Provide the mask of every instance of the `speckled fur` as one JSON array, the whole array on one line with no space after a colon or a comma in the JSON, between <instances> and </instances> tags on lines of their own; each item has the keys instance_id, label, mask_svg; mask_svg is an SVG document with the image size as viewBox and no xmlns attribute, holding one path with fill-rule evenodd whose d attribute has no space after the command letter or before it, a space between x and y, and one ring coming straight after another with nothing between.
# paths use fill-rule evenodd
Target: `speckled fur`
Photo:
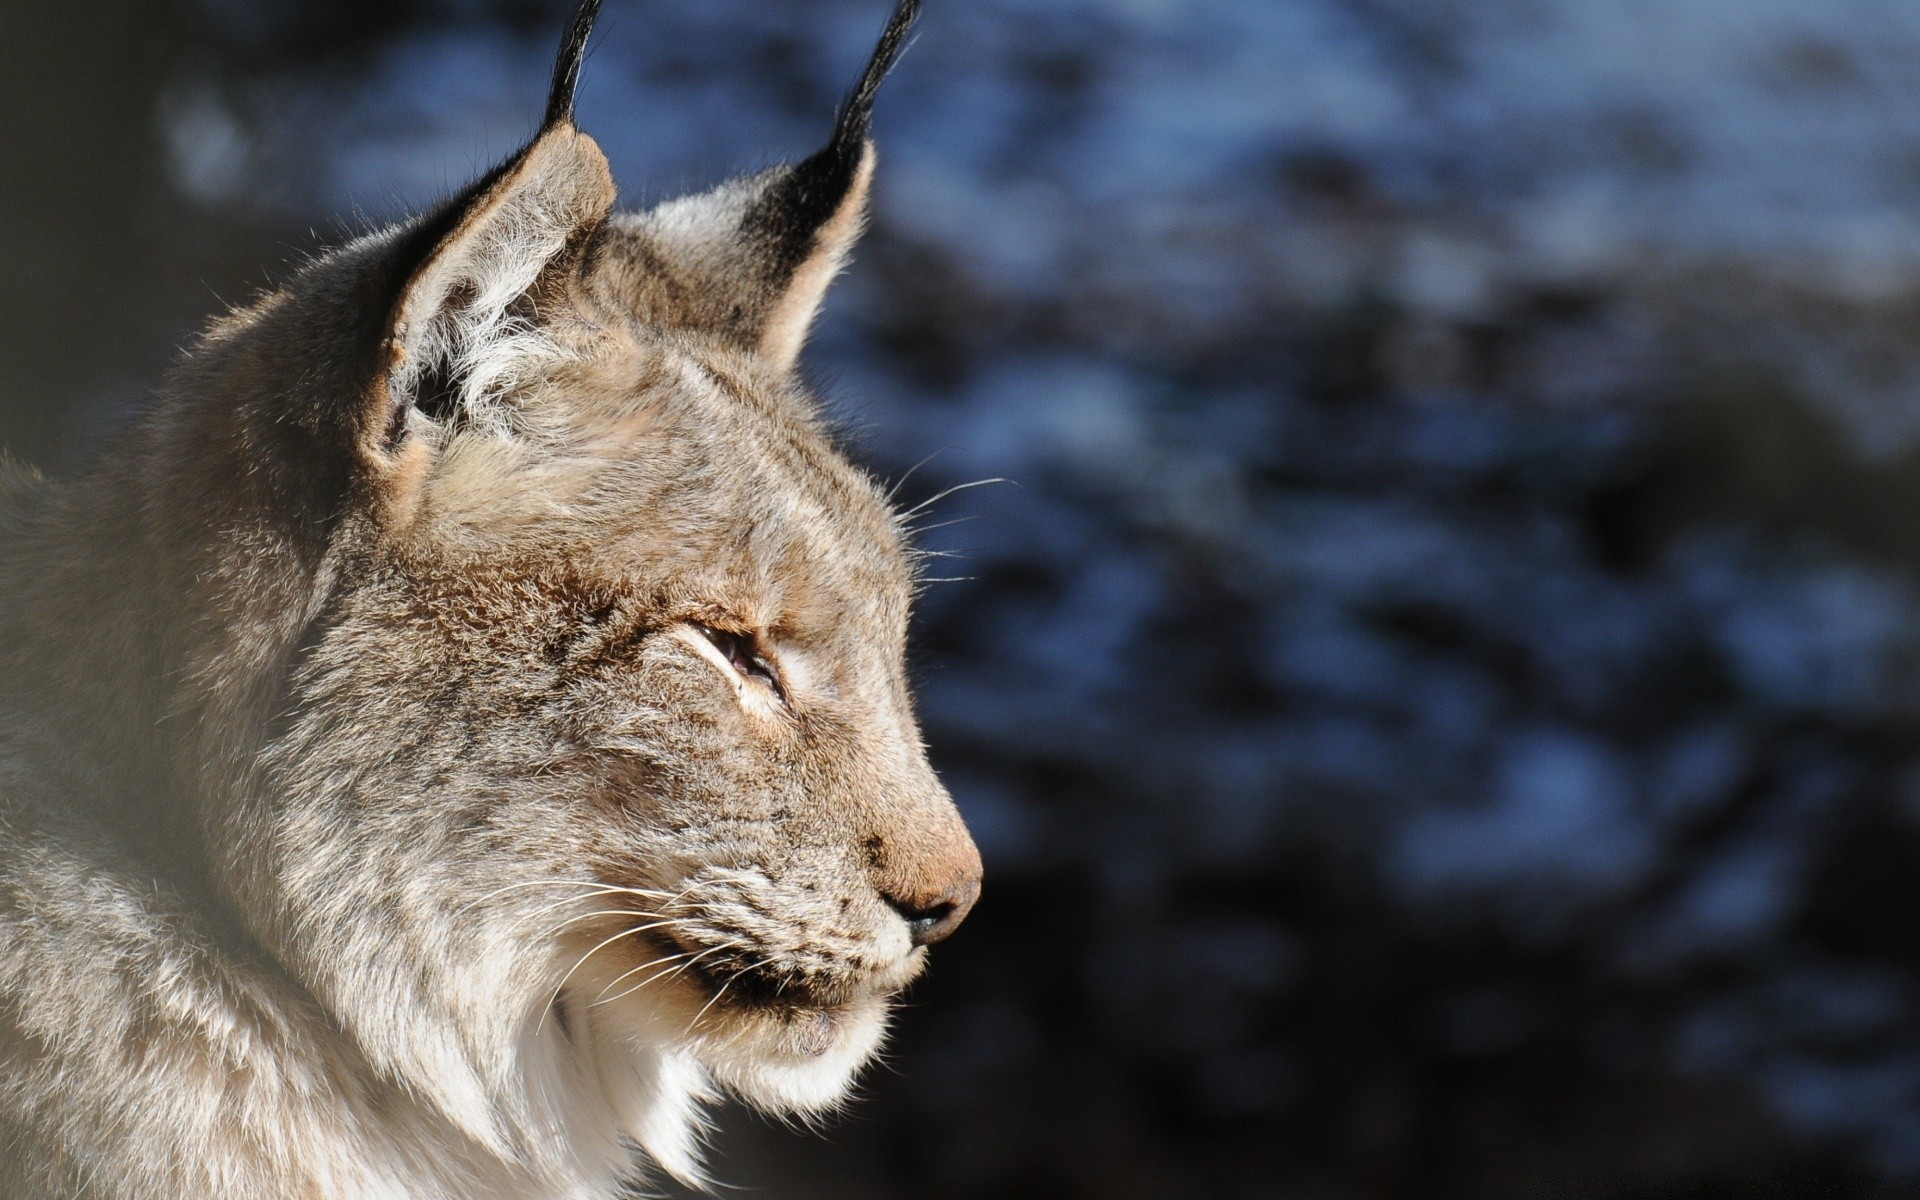
<instances>
[{"instance_id":1,"label":"speckled fur","mask_svg":"<svg viewBox=\"0 0 1920 1200\"><path fill-rule=\"evenodd\" d=\"M605 160L565 119L442 212L345 246L208 330L150 411L90 475L62 485L0 467L0 1194L10 1198L609 1198L649 1165L697 1179L702 1106L725 1093L790 1114L835 1104L879 1041L889 1001L923 966L902 913L977 892L979 858L920 745L901 661L914 578L899 525L880 490L836 450L793 370L805 329L858 231L874 157L863 139L830 209L802 230L743 219L742 200L780 189L780 172L649 214L616 217ZM778 687L728 657L728 637L756 646Z\"/></svg>"}]
</instances>

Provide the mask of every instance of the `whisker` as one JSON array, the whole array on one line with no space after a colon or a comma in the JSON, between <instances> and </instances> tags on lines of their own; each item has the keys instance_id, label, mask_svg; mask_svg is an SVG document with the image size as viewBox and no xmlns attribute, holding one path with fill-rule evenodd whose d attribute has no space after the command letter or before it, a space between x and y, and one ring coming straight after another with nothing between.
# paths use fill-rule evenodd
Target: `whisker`
<instances>
[{"instance_id":1,"label":"whisker","mask_svg":"<svg viewBox=\"0 0 1920 1200\"><path fill-rule=\"evenodd\" d=\"M611 916L629 916L645 920L656 920L661 924L670 924L677 923L676 919L661 917L657 914L628 909L609 909L592 911L571 916L545 930L538 936L543 939L552 937L573 925L595 918Z\"/></svg>"},{"instance_id":2,"label":"whisker","mask_svg":"<svg viewBox=\"0 0 1920 1200\"><path fill-rule=\"evenodd\" d=\"M542 1013L540 1023L536 1028L536 1034L543 1028L547 1016L552 1010L561 992L579 968L601 950L624 938L646 932L652 929L679 923L673 920L662 920L656 922L624 929L602 940L578 959L563 976L553 991Z\"/></svg>"},{"instance_id":3,"label":"whisker","mask_svg":"<svg viewBox=\"0 0 1920 1200\"><path fill-rule=\"evenodd\" d=\"M735 970L722 984L688 1024L687 1033L691 1034L705 1014L719 1001L734 982L749 972L772 964L772 958L764 956Z\"/></svg>"},{"instance_id":4,"label":"whisker","mask_svg":"<svg viewBox=\"0 0 1920 1200\"><path fill-rule=\"evenodd\" d=\"M633 888L598 880L542 879L520 881L496 888L481 896L462 905L458 911L463 911L487 902L507 892L535 887L575 886L589 888L609 888L649 897L667 896L667 893L651 889Z\"/></svg>"},{"instance_id":5,"label":"whisker","mask_svg":"<svg viewBox=\"0 0 1920 1200\"><path fill-rule=\"evenodd\" d=\"M573 886L595 888L610 885L573 880L524 880L508 884L494 889L459 906L456 912L463 912L486 903L509 892L535 887L562 886Z\"/></svg>"},{"instance_id":6,"label":"whisker","mask_svg":"<svg viewBox=\"0 0 1920 1200\"><path fill-rule=\"evenodd\" d=\"M681 964L643 980L615 996L607 998L603 989L602 997L595 1000L590 1007L605 1003L611 1003L635 992L644 987L687 971L707 955L731 948L741 948L744 944L730 941L707 948ZM671 957L676 958L688 957L684 954ZM656 962L672 961L670 958Z\"/></svg>"},{"instance_id":7,"label":"whisker","mask_svg":"<svg viewBox=\"0 0 1920 1200\"><path fill-rule=\"evenodd\" d=\"M940 530L986 519L985 514L973 514L924 526L912 526L911 531L916 537Z\"/></svg>"},{"instance_id":8,"label":"whisker","mask_svg":"<svg viewBox=\"0 0 1920 1200\"><path fill-rule=\"evenodd\" d=\"M953 486L933 496L910 509L900 513L896 519L900 522L905 523L934 505L958 493L984 486L1011 483L1011 480L1004 478L990 478Z\"/></svg>"},{"instance_id":9,"label":"whisker","mask_svg":"<svg viewBox=\"0 0 1920 1200\"><path fill-rule=\"evenodd\" d=\"M668 972L665 977L671 977L689 970L708 954L733 949L743 949L747 947L744 943L730 941L712 947ZM646 982L654 982L653 979Z\"/></svg>"},{"instance_id":10,"label":"whisker","mask_svg":"<svg viewBox=\"0 0 1920 1200\"><path fill-rule=\"evenodd\" d=\"M885 499L888 504L892 503L900 490L912 477L917 471L945 452L946 448L942 448L931 453L908 469L887 491Z\"/></svg>"},{"instance_id":11,"label":"whisker","mask_svg":"<svg viewBox=\"0 0 1920 1200\"><path fill-rule=\"evenodd\" d=\"M576 922L598 916L615 915L625 913L646 920L676 920L660 909L671 909L693 889L689 888L669 897L666 903L654 908L618 910L598 910L569 918L537 935L542 938L550 937ZM569 897L542 906L529 915L530 919L581 900L591 899L601 895L624 895L627 889L609 888L597 892L575 897Z\"/></svg>"},{"instance_id":12,"label":"whisker","mask_svg":"<svg viewBox=\"0 0 1920 1200\"><path fill-rule=\"evenodd\" d=\"M704 1016L721 998L734 981L744 973L744 969L728 978L715 993L702 1007L688 1023L686 1033L691 1034Z\"/></svg>"},{"instance_id":13,"label":"whisker","mask_svg":"<svg viewBox=\"0 0 1920 1200\"><path fill-rule=\"evenodd\" d=\"M634 974L652 968L661 967L668 963L687 958L694 952L684 951L677 954L662 956L625 971L604 987L589 1007L606 1002L607 993Z\"/></svg>"},{"instance_id":14,"label":"whisker","mask_svg":"<svg viewBox=\"0 0 1920 1200\"><path fill-rule=\"evenodd\" d=\"M596 892L567 898L543 906L530 915L540 915L579 900L590 899L600 895L617 894L637 894L632 890L614 885ZM691 886L668 897L666 903L659 905L658 909L669 909L695 889ZM649 918L665 918L665 912L650 910L632 910L634 915ZM541 936L549 936L558 929L549 931ZM666 893L648 893L652 895L666 895Z\"/></svg>"},{"instance_id":15,"label":"whisker","mask_svg":"<svg viewBox=\"0 0 1920 1200\"><path fill-rule=\"evenodd\" d=\"M599 891L565 898L561 900L542 905L526 915L530 919L577 902L598 898L604 896L622 894L619 889L604 889ZM665 915L642 910L628 910L644 916L654 916Z\"/></svg>"}]
</instances>

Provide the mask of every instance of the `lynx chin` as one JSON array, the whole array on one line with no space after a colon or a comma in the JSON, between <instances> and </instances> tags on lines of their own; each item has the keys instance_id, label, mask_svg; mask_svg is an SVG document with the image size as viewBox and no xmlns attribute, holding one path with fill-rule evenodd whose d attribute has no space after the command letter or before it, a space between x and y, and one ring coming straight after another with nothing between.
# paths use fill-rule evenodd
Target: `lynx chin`
<instances>
[{"instance_id":1,"label":"lynx chin","mask_svg":"<svg viewBox=\"0 0 1920 1200\"><path fill-rule=\"evenodd\" d=\"M915 20L918 0L901 2L824 149L806 159L643 212L618 212L606 159L572 119L572 98L598 2L585 0L566 34L544 125L528 146L434 212L329 252L198 338L152 408L89 474L62 484L0 466L0 1195L10 1200L512 1200L613 1197L654 1170L697 1182L703 1106L729 1095L770 1112L805 1114L837 1103L881 1039L890 1003L979 896L980 857L924 754L902 665L915 562L889 498L837 451L795 369L811 321L861 228L874 165L870 109Z\"/></svg>"}]
</instances>

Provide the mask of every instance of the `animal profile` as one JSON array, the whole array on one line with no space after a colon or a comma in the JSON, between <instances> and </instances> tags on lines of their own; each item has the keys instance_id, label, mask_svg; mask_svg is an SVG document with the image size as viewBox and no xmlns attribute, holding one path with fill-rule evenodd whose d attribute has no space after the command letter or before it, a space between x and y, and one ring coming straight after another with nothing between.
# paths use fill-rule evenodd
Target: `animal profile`
<instances>
[{"instance_id":1,"label":"animal profile","mask_svg":"<svg viewBox=\"0 0 1920 1200\"><path fill-rule=\"evenodd\" d=\"M573 98L599 4L584 0L566 31L542 128L523 149L429 213L319 255L284 284L211 324L147 411L89 472L60 482L8 467L0 482L0 1194L15 1200L66 1198L610 1198L653 1170L697 1183L704 1109L726 1096L784 1115L834 1106L879 1045L893 1001L978 898L981 860L922 746L903 662L916 559L889 497L843 455L796 369L811 324L861 230L875 170L870 113L917 20L918 0L902 0L818 154L642 212L619 212L606 158L573 118Z\"/></svg>"}]
</instances>

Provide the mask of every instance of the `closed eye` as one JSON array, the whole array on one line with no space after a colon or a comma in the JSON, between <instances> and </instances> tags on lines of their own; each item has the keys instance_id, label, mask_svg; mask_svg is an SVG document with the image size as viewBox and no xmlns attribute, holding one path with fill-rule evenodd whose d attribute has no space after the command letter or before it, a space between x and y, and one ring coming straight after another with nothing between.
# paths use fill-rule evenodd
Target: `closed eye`
<instances>
[{"instance_id":1,"label":"closed eye","mask_svg":"<svg viewBox=\"0 0 1920 1200\"><path fill-rule=\"evenodd\" d=\"M697 629L714 647L741 679L757 682L767 687L783 704L787 702L786 691L777 671L759 648L757 640L748 634L696 624Z\"/></svg>"}]
</instances>

